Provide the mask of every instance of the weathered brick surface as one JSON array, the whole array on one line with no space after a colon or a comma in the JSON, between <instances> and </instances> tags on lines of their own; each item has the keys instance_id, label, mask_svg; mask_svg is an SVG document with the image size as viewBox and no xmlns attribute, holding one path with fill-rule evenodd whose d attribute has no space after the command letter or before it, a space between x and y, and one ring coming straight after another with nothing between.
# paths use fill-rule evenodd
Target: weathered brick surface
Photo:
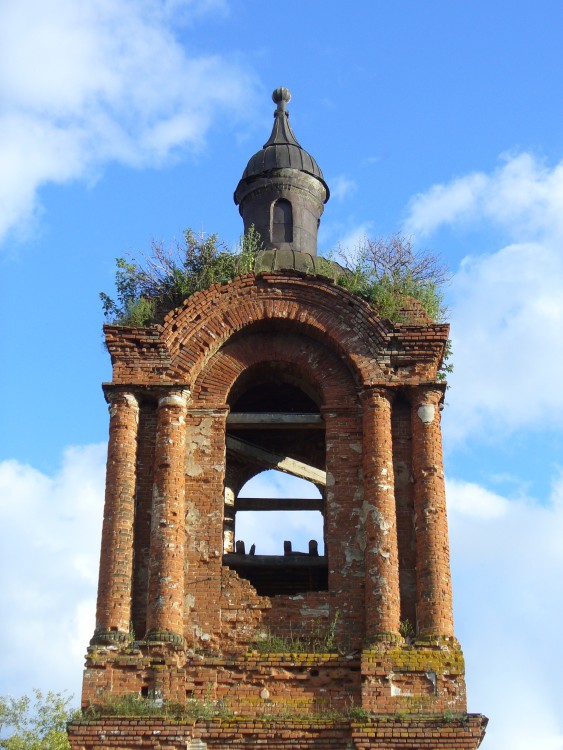
<instances>
[{"instance_id":1,"label":"weathered brick surface","mask_svg":"<svg viewBox=\"0 0 563 750\"><path fill-rule=\"evenodd\" d=\"M378 638L393 634L398 636L400 627L400 602L396 511L393 463L391 418L391 394L380 388L363 391L363 461L364 499L361 512L362 524L365 531L365 608L366 638L367 644Z\"/></svg>"},{"instance_id":2,"label":"weathered brick surface","mask_svg":"<svg viewBox=\"0 0 563 750\"><path fill-rule=\"evenodd\" d=\"M200 738L212 749L228 744L244 748L260 744L289 748L477 748L485 728L482 717L467 717L463 657L453 631L439 408L443 390L435 381L448 334L447 326L431 324L413 302L408 326L381 321L370 307L329 280L289 271L248 275L196 294L150 329L106 327L106 338L112 359L114 380L104 388L112 408L97 628L103 635L89 648L83 687L83 706L102 706L108 695L152 695L174 703L219 701L238 717L232 721L178 723L147 719L104 719L71 727L72 750L185 748L193 738ZM328 571L327 590L307 590L297 594L258 595L254 586L223 563L223 554L234 550L234 502L242 486L263 468L226 450L227 416L239 397L258 384L272 381L299 389L319 411L325 431L293 433L288 443L258 434L269 446L279 446L327 474L324 490L324 542ZM256 653L260 639L278 637L299 642L312 636L336 646L336 653ZM353 707L379 717L361 722L343 721ZM417 635L407 642L397 633L408 618ZM137 641L127 641L130 621ZM326 714L342 717L319 721Z\"/></svg>"},{"instance_id":3,"label":"weathered brick surface","mask_svg":"<svg viewBox=\"0 0 563 750\"><path fill-rule=\"evenodd\" d=\"M418 630L421 635L439 634L453 637L453 620L450 564L440 418L440 404L444 390L436 386L421 386L411 391L413 446L413 464L416 544L417 550Z\"/></svg>"},{"instance_id":4,"label":"weathered brick surface","mask_svg":"<svg viewBox=\"0 0 563 750\"><path fill-rule=\"evenodd\" d=\"M110 402L110 437L108 455L100 572L97 603L96 632L98 638L128 636L131 617L131 592L133 569L133 533L136 484L136 457L139 408L137 400L131 393L115 391Z\"/></svg>"},{"instance_id":5,"label":"weathered brick surface","mask_svg":"<svg viewBox=\"0 0 563 750\"><path fill-rule=\"evenodd\" d=\"M327 344L342 357L352 372L367 385L383 380L393 382L434 381L445 348L449 327L443 324L413 325L395 325L383 320L364 302L327 279L284 271L242 276L224 285L215 285L190 297L183 305L169 314L162 325L148 329L105 326L106 342L112 358L114 382L148 384L181 381L191 386L209 357L238 332L268 321L269 326L296 332Z\"/></svg>"},{"instance_id":6,"label":"weathered brick surface","mask_svg":"<svg viewBox=\"0 0 563 750\"><path fill-rule=\"evenodd\" d=\"M147 614L147 636L155 641L177 636L183 640L183 626L185 543L185 459L187 391L172 391L159 399L157 413L154 482L153 488Z\"/></svg>"},{"instance_id":7,"label":"weathered brick surface","mask_svg":"<svg viewBox=\"0 0 563 750\"><path fill-rule=\"evenodd\" d=\"M266 746L274 750L286 750L291 747L300 750L333 750L346 747L361 750L436 750L473 750L478 747L484 735L487 720L479 715L470 714L462 718L440 719L425 717L416 719L389 717L365 721L329 722L320 720L290 721L255 720L172 722L156 719L115 718L74 724L70 726L74 750L136 750L140 748L153 748L157 750L183 750L200 747L196 741L204 742L210 750L220 750L226 746L247 750L253 750L257 746Z\"/></svg>"}]
</instances>

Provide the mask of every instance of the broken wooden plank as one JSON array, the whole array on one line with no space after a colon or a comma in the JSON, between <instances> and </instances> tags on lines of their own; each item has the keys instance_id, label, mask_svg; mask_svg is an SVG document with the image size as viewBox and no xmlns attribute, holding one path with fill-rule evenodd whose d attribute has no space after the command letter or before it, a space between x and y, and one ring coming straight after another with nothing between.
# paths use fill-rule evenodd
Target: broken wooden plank
<instances>
[{"instance_id":1,"label":"broken wooden plank","mask_svg":"<svg viewBox=\"0 0 563 750\"><path fill-rule=\"evenodd\" d=\"M322 498L236 498L234 505L235 511L292 511L296 510L319 511L323 511L324 507L324 502Z\"/></svg>"},{"instance_id":2,"label":"broken wooden plank","mask_svg":"<svg viewBox=\"0 0 563 750\"><path fill-rule=\"evenodd\" d=\"M279 556L269 555L238 555L235 553L225 553L222 558L223 564L235 569L248 568L302 568L306 569L317 568L321 569L326 567L328 563L326 556L315 556L304 553L300 554L294 553Z\"/></svg>"},{"instance_id":3,"label":"broken wooden plank","mask_svg":"<svg viewBox=\"0 0 563 750\"><path fill-rule=\"evenodd\" d=\"M230 413L227 417L227 427L239 429L280 429L284 428L301 429L324 429L324 420L319 414L273 413L254 413L240 412L238 413Z\"/></svg>"},{"instance_id":4,"label":"broken wooden plank","mask_svg":"<svg viewBox=\"0 0 563 750\"><path fill-rule=\"evenodd\" d=\"M235 543L235 550L237 555L245 555L245 542L242 540L237 540Z\"/></svg>"},{"instance_id":5,"label":"broken wooden plank","mask_svg":"<svg viewBox=\"0 0 563 750\"><path fill-rule=\"evenodd\" d=\"M261 466L273 469L277 469L283 472L311 481L316 484L326 486L326 472L292 458L278 454L250 443L228 435L226 437L226 444L227 450L231 451Z\"/></svg>"}]
</instances>

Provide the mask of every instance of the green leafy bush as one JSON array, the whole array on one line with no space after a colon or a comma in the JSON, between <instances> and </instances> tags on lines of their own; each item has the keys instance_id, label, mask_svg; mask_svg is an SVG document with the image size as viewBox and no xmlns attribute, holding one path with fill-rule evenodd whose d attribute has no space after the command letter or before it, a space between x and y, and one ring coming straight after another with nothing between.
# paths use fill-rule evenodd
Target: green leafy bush
<instances>
[{"instance_id":1,"label":"green leafy bush","mask_svg":"<svg viewBox=\"0 0 563 750\"><path fill-rule=\"evenodd\" d=\"M18 698L7 696L0 696L0 748L7 750L70 750L66 729L67 722L73 719L77 712L69 708L72 698L61 693L49 692L45 693L35 688L32 698L25 696Z\"/></svg>"},{"instance_id":2,"label":"green leafy bush","mask_svg":"<svg viewBox=\"0 0 563 750\"><path fill-rule=\"evenodd\" d=\"M108 716L131 717L147 717L154 716L178 720L194 720L201 719L208 720L216 718L231 718L233 714L229 709L224 699L213 699L208 695L202 699L190 698L183 704L165 701L158 699L153 695L145 697L133 692L120 695L108 695L102 705L98 707L87 708L84 713L84 719L97 719Z\"/></svg>"},{"instance_id":3,"label":"green leafy bush","mask_svg":"<svg viewBox=\"0 0 563 750\"><path fill-rule=\"evenodd\" d=\"M189 229L185 231L184 244L168 251L162 244L153 243L150 255L143 256L141 261L118 258L116 276L116 300L104 293L100 294L106 319L119 325L143 326L155 321L159 309L168 311L179 305L188 297L217 283L224 283L239 275L253 270L258 253L264 248L256 228L251 227L233 252L213 234L206 237ZM386 239L364 239L352 254L339 249L336 254L346 262L340 274L339 265L320 258L317 265L338 284L365 300L382 316L396 322L408 321L408 313L403 312L413 298L420 302L429 318L441 322L446 316L442 288L448 280L448 273L444 264L433 253L415 251L410 240L398 233Z\"/></svg>"},{"instance_id":4,"label":"green leafy bush","mask_svg":"<svg viewBox=\"0 0 563 750\"><path fill-rule=\"evenodd\" d=\"M437 323L444 320L447 312L443 297L443 288L449 280L449 274L446 266L436 255L428 251L416 251L413 247L410 239L400 234L395 234L387 238L370 239L365 237L352 253L339 248L337 252L344 259L346 272L336 280L340 285L364 299L378 311L381 316L396 322L403 322L405 316L402 310L411 298L420 302L428 317Z\"/></svg>"},{"instance_id":5,"label":"green leafy bush","mask_svg":"<svg viewBox=\"0 0 563 750\"><path fill-rule=\"evenodd\" d=\"M144 326L153 322L160 308L168 311L179 305L195 292L204 290L217 283L223 283L254 269L255 258L263 247L260 236L254 227L250 227L233 253L215 234L205 236L186 229L184 236L184 245L169 250L161 244L153 243L150 255L143 256L141 261L116 258L116 300L104 293L100 293L105 317L108 321L119 325Z\"/></svg>"}]
</instances>

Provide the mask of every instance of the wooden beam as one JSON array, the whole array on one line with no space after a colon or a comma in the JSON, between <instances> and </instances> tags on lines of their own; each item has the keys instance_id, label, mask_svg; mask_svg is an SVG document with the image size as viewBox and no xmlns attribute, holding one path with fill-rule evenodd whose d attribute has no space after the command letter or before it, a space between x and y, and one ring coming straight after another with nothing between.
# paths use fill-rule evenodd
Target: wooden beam
<instances>
[{"instance_id":1,"label":"wooden beam","mask_svg":"<svg viewBox=\"0 0 563 750\"><path fill-rule=\"evenodd\" d=\"M239 429L281 429L285 428L300 429L324 429L324 420L320 415L314 414L274 413L240 413L230 413L227 417L227 427Z\"/></svg>"},{"instance_id":2,"label":"wooden beam","mask_svg":"<svg viewBox=\"0 0 563 750\"><path fill-rule=\"evenodd\" d=\"M296 498L236 498L234 505L235 511L296 511L306 510L323 511L324 507L324 502L322 498L306 498L302 499Z\"/></svg>"},{"instance_id":3,"label":"wooden beam","mask_svg":"<svg viewBox=\"0 0 563 750\"><path fill-rule=\"evenodd\" d=\"M302 568L306 569L317 568L321 569L327 567L327 557L310 555L303 553L291 553L287 555L278 556L268 555L238 555L235 553L227 553L222 556L223 564L235 569L244 568Z\"/></svg>"},{"instance_id":4,"label":"wooden beam","mask_svg":"<svg viewBox=\"0 0 563 750\"><path fill-rule=\"evenodd\" d=\"M286 456L281 455L229 435L226 435L226 446L228 450L251 461L263 467L274 469L311 481L316 484L326 486L326 472L317 468Z\"/></svg>"}]
</instances>

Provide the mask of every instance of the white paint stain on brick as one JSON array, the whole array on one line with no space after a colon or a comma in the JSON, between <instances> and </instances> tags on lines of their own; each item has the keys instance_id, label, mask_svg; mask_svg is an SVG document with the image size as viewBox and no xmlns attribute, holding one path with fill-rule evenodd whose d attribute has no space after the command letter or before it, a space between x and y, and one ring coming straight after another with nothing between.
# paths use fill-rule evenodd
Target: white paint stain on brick
<instances>
[{"instance_id":1,"label":"white paint stain on brick","mask_svg":"<svg viewBox=\"0 0 563 750\"><path fill-rule=\"evenodd\" d=\"M431 404L422 404L418 409L417 413L419 417L424 424L429 424L433 422L435 417L435 406Z\"/></svg>"}]
</instances>

